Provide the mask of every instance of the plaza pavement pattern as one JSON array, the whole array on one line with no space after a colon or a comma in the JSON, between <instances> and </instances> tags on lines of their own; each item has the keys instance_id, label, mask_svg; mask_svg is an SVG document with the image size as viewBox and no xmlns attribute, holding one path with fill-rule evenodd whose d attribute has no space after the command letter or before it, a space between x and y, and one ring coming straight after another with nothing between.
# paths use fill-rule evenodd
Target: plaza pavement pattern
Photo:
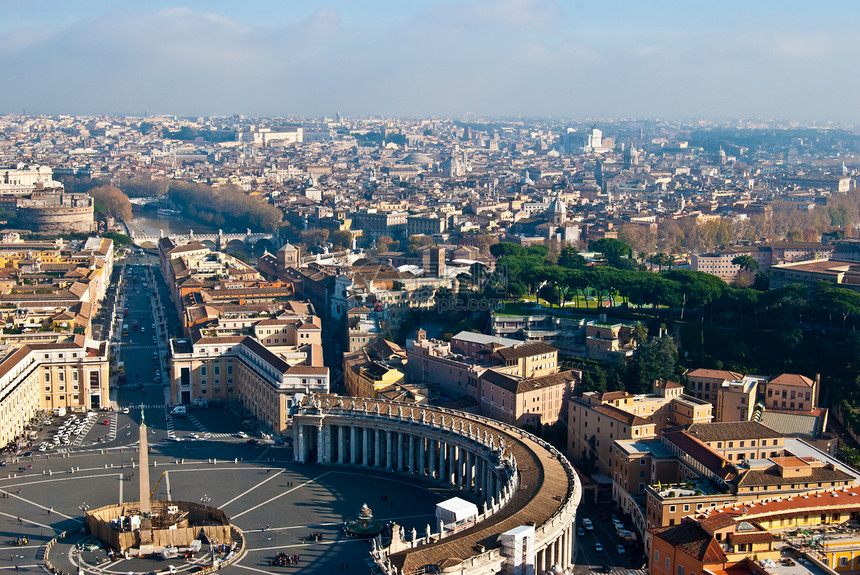
<instances>
[{"instance_id":1,"label":"plaza pavement pattern","mask_svg":"<svg viewBox=\"0 0 860 575\"><path fill-rule=\"evenodd\" d=\"M290 448L269 446L254 449L241 442L214 439L155 445L152 451L150 475L153 487L166 470L153 498L204 501L224 509L233 523L244 532L248 549L237 562L221 569L220 573L276 572L287 568L269 567L269 561L278 551L301 555L299 567L303 573L366 572L370 542L344 537L342 522L354 519L362 503L368 503L377 519L396 521L408 531L414 527L421 533L434 519L434 504L453 494L434 485L420 483L413 478L352 467L293 464ZM0 479L0 544L0 568L41 573L45 542L63 531L69 536L51 551L50 560L61 569L75 573L80 562L86 572L107 575L125 575L131 572L144 573L166 568L166 562L144 559L108 561L104 550L81 551L73 545L81 540L82 509L137 499L137 479L126 480L136 470L137 454L133 447L118 447L101 450L79 450L68 454L26 458L1 469L7 473ZM181 573L211 560L205 544L201 553L191 560L170 560ZM5 542L24 535L30 539L28 545L19 547ZM308 536L312 532L323 533L322 541L310 542Z\"/></svg>"}]
</instances>

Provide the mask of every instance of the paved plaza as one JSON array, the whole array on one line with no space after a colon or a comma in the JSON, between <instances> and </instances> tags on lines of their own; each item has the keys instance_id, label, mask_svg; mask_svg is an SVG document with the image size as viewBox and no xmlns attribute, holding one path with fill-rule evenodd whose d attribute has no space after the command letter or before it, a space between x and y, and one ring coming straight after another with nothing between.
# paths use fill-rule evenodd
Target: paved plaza
<instances>
[{"instance_id":1,"label":"paved plaza","mask_svg":"<svg viewBox=\"0 0 860 575\"><path fill-rule=\"evenodd\" d=\"M268 446L250 449L243 443L212 440L195 441L189 457L183 444L157 444L152 450L150 475L153 486L165 472L153 498L208 502L225 510L247 539L247 553L238 562L223 568L222 573L265 572L296 568L309 573L327 573L342 570L366 572L370 542L344 537L341 523L354 519L362 503L368 503L376 518L423 531L428 523L433 523L434 504L450 495L431 485L420 485L413 478L349 467L292 464L291 448ZM2 468L11 476L0 479L0 523L4 538L0 556L0 568L33 572L41 570L44 543L64 530L74 542L82 529L82 505L91 508L137 499L136 464L138 455L134 448L74 452L66 456L23 458ZM52 549L50 559L60 570L83 557L87 572L125 574L130 571L145 572L166 568L164 562L149 560L108 561L103 550L85 551L66 558L71 547L60 545ZM299 567L269 567L269 560L279 551L300 555ZM205 544L201 555L188 561L174 560L180 571L207 560ZM27 536L28 544L19 547L7 541ZM309 542L309 533L322 533L322 541Z\"/></svg>"},{"instance_id":2,"label":"paved plaza","mask_svg":"<svg viewBox=\"0 0 860 575\"><path fill-rule=\"evenodd\" d=\"M171 417L166 406L169 389L163 379L164 362L152 356L154 351L165 352L167 336L177 336L178 324L174 310L165 306L164 324L153 314L154 293L125 285L122 306L130 309L126 316L147 327L158 322L157 336L135 330L113 343L127 375L127 383L112 391L111 398L118 411L92 415L71 444L25 456L3 456L7 466L0 468L0 569L42 573L45 544L61 532L68 535L48 554L52 563L63 571L74 572L82 559L85 572L122 575L163 570L172 562L181 574L211 562L207 544L192 560L108 560L104 549L82 550L73 545L82 541L83 509L138 500L137 474L139 425L143 408L149 430L151 487L158 485L153 498L204 502L223 509L246 537L247 553L235 563L221 569L222 573L272 572L298 570L307 573L330 573L334 571L367 572L370 542L346 538L340 529L344 521L354 520L363 502L369 504L377 519L398 521L409 532L413 527L421 532L434 521L435 504L453 494L410 477L345 466L323 467L293 463L291 445L249 445L246 438L236 437L243 418L224 408L190 409L188 417ZM271 567L268 562L279 552L300 555L299 567ZM53 436L59 424L72 418L68 415L44 426L34 444ZM166 288L158 276L155 284L166 302ZM309 542L309 533L322 533L322 541ZM28 538L26 545L14 545L14 539Z\"/></svg>"}]
</instances>

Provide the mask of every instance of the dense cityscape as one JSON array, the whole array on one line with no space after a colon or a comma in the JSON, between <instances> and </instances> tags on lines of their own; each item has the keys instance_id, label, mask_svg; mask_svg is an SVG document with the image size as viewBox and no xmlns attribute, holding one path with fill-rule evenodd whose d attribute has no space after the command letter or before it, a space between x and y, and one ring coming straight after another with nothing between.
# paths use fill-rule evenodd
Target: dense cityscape
<instances>
[{"instance_id":1,"label":"dense cityscape","mask_svg":"<svg viewBox=\"0 0 860 575\"><path fill-rule=\"evenodd\" d=\"M558 2L554 0L272 1L182 0L57 2L0 3L0 62L8 79L0 93L0 452L0 570L61 575L331 574L420 575L860 575L860 124L855 104L858 10L854 2Z\"/></svg>"},{"instance_id":2,"label":"dense cityscape","mask_svg":"<svg viewBox=\"0 0 860 575\"><path fill-rule=\"evenodd\" d=\"M78 554L44 553L49 570L103 572L106 559L139 571L153 553L168 571L298 565L395 573L441 572L454 567L473 573L766 571L779 574L779 566L836 571L851 548L855 490L860 489L856 446L858 365L856 325L860 311L860 194L855 186L860 136L847 129L761 123L577 122L350 119L337 116L322 119L24 116L0 117L4 278L2 439L10 472L3 492L15 498L22 541L43 540ZM72 501L38 491L31 474L70 474L86 481L85 534L50 539L32 508L74 521ZM332 499L316 512L294 510L294 483L317 485ZM308 464L365 469L367 485L347 474L333 486ZM120 499L107 498L95 471L119 467ZM122 482L140 482L138 502L123 496ZM182 484L206 473L206 489ZM344 542L370 538L367 544L330 551ZM150 492L150 469L166 468ZM277 490L271 471L292 479ZM385 485L391 473L412 483Z\"/></svg>"}]
</instances>

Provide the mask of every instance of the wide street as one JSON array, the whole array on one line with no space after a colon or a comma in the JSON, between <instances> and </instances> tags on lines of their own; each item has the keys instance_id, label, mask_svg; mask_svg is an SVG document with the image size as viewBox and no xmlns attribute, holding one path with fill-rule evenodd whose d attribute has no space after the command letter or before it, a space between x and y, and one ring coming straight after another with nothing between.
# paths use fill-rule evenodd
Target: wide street
<instances>
[{"instance_id":1,"label":"wide street","mask_svg":"<svg viewBox=\"0 0 860 575\"><path fill-rule=\"evenodd\" d=\"M116 326L104 323L104 333L113 337L117 368L122 361L126 382L111 389L112 410L53 417L52 423L44 425L35 444L63 433L59 426L78 431L68 442L43 451L23 451L16 456L5 455L6 464L0 471L0 568L40 572L46 542L64 530L79 537L84 509L138 499L138 443L141 412L145 411L151 451L150 487L157 498L203 502L223 508L246 537L248 553L237 562L220 570L225 573L272 572L296 567L270 567L269 562L278 551L300 555L302 572L321 573L350 569L367 572L369 542L344 537L341 523L355 518L362 503L368 503L377 519L398 521L409 532L413 527L421 534L434 520L434 504L454 494L413 478L348 467L323 467L293 463L290 442L262 441L254 445L240 435L241 416L222 406L189 409L187 417L170 416L166 357L168 337L181 335L177 314L152 256L136 256L117 268L114 286L118 314ZM646 572L619 552L612 522L602 519L603 507L585 502L580 509L577 526L585 516L593 519L594 531L576 539L577 574L611 571L616 575ZM146 573L167 567L164 562L149 560L107 561L104 550L80 551L73 558L62 545L51 551L50 560L62 570L74 570L81 559L86 572L124 575L132 571ZM196 558L170 560L181 574L211 560L206 545ZM309 542L310 532L323 533L322 541ZM28 537L25 545L16 545L14 539Z\"/></svg>"},{"instance_id":2,"label":"wide street","mask_svg":"<svg viewBox=\"0 0 860 575\"><path fill-rule=\"evenodd\" d=\"M369 504L377 519L398 521L408 531L414 527L420 532L434 522L434 504L452 495L406 477L347 467L322 467L292 463L292 447L271 442L251 445L237 435L241 419L223 407L189 410L189 417L171 417L165 405L165 387L156 374L164 365L165 333L176 334L179 326L174 310L166 308L167 330L160 314L152 315L153 284L143 288L145 266L128 266L120 287L119 302L130 311L119 322L129 324L128 337L120 336L118 360L124 363L127 382L111 392L118 411L98 412L88 418L80 413L70 426L82 429L69 444L24 456L3 455L7 465L0 470L0 569L40 572L45 542L62 531L80 532L82 509L138 499L137 454L141 408L145 410L151 450L150 488L157 486L153 497L203 502L223 508L246 537L248 553L236 563L220 570L225 573L270 572L292 568L268 566L269 560L281 551L300 555L302 572L327 573L348 568L366 572L369 542L344 537L341 523L355 518L363 502ZM147 572L166 566L152 561L136 560L105 562L104 550L77 554L87 562L86 572L114 573ZM71 420L72 413L43 426L40 440L57 433L58 424ZM204 552L189 561L173 560L182 573L207 560ZM161 301L170 305L165 285L159 283ZM56 565L63 565L63 558L56 558L60 545L49 556ZM322 541L309 542L310 532L323 533ZM28 537L27 545L14 545L14 538ZM130 280L130 270L135 269L137 281ZM157 324L156 342L151 328ZM139 330L130 327L137 319ZM162 353L158 361L152 352Z\"/></svg>"}]
</instances>

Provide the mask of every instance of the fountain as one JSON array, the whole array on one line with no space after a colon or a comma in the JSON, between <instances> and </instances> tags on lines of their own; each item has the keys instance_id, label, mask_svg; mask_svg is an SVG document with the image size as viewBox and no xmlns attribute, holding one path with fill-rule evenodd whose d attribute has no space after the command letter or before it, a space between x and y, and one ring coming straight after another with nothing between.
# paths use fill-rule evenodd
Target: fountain
<instances>
[{"instance_id":1,"label":"fountain","mask_svg":"<svg viewBox=\"0 0 860 575\"><path fill-rule=\"evenodd\" d=\"M372 538L382 532L384 527L381 522L373 520L372 510L365 503L361 508L356 520L347 522L345 526L346 532L348 536L359 538Z\"/></svg>"}]
</instances>

